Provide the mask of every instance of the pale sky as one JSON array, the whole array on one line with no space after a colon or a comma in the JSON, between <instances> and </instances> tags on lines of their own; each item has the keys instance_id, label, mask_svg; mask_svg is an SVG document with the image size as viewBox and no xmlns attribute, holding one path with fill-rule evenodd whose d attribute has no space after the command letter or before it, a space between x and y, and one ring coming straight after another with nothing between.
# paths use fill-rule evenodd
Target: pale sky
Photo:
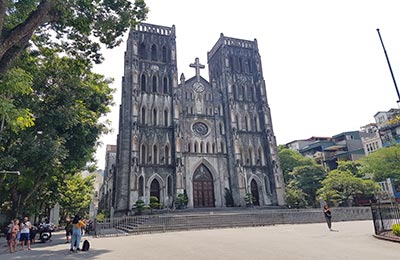
<instances>
[{"instance_id":1,"label":"pale sky","mask_svg":"<svg viewBox=\"0 0 400 260\"><path fill-rule=\"evenodd\" d=\"M397 96L384 53L376 29L379 27L394 74L400 87L400 0L338 0L334 1L318 0L201 0L146 0L150 10L146 23L176 27L176 35L178 70L178 77L183 73L187 79L195 75L195 70L189 66L197 56L202 64L207 65L207 55L218 39L221 33L229 37L251 40L257 39L263 67L263 74L266 85L268 101L271 111L274 131L278 144L283 144L300 139L306 139L312 136L331 136L347 131L359 130L361 126L374 122L373 116L377 112L397 108ZM95 66L95 71L115 80L112 87L116 89L114 96L115 105L107 118L112 121L113 133L101 138L102 145L98 150L96 156L99 168L105 168L105 144L116 144L118 127L121 81L123 74L123 56L127 46L125 42L113 50L104 50L105 60L103 64ZM200 72L204 78L208 79L207 67Z\"/></svg>"}]
</instances>

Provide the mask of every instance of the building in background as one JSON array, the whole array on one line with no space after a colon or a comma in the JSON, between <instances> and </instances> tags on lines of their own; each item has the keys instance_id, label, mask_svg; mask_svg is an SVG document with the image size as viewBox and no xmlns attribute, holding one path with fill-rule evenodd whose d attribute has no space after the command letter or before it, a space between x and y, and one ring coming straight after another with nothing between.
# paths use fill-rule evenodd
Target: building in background
<instances>
[{"instance_id":1,"label":"building in background","mask_svg":"<svg viewBox=\"0 0 400 260\"><path fill-rule=\"evenodd\" d=\"M103 175L103 181L100 188L99 195L99 210L108 210L110 214L112 207L113 189L113 185L115 176L116 162L116 155L117 149L116 145L107 144L106 148L105 161L105 167Z\"/></svg>"},{"instance_id":2,"label":"building in background","mask_svg":"<svg viewBox=\"0 0 400 260\"><path fill-rule=\"evenodd\" d=\"M381 138L383 147L385 147L400 143L400 109L393 109L393 108L388 111L384 112L381 111L376 113L374 116Z\"/></svg>"}]
</instances>

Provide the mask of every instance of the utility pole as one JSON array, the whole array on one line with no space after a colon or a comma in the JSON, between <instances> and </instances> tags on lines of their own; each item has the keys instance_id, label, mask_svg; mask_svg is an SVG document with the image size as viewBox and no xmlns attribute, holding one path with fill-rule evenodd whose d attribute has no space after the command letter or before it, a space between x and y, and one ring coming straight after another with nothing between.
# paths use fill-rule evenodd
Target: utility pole
<instances>
[{"instance_id":1,"label":"utility pole","mask_svg":"<svg viewBox=\"0 0 400 260\"><path fill-rule=\"evenodd\" d=\"M380 33L379 29L380 28L376 29L378 33L386 58L389 68L392 78L394 83L398 98L397 103L400 103L400 95L396 82L392 69L390 63L385 47L381 36Z\"/></svg>"}]
</instances>

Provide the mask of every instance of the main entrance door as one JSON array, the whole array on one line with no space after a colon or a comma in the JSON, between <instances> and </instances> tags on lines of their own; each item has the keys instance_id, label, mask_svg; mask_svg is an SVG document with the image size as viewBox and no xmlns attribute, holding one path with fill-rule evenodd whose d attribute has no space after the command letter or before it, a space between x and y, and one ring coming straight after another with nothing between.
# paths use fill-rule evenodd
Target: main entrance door
<instances>
[{"instance_id":1,"label":"main entrance door","mask_svg":"<svg viewBox=\"0 0 400 260\"><path fill-rule=\"evenodd\" d=\"M194 208L210 207L215 207L214 200L214 190L213 181L211 173L205 165L201 164L194 172L193 183L193 192Z\"/></svg>"}]
</instances>

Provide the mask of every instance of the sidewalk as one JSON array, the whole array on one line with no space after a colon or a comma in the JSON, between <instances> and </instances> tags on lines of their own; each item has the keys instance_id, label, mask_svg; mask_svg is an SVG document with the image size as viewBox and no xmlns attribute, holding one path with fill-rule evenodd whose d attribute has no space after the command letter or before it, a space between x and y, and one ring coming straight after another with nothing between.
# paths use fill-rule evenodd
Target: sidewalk
<instances>
[{"instance_id":1,"label":"sidewalk","mask_svg":"<svg viewBox=\"0 0 400 260\"><path fill-rule=\"evenodd\" d=\"M220 229L161 233L101 238L89 238L91 245L89 252L68 253L69 245L65 244L64 232L60 232L54 235L54 240L50 243L34 245L31 251L25 250L12 254L1 252L0 260L13 259L23 260L34 259L46 259L57 260L62 259L109 260L131 259L140 260L240 260L248 259L257 260L347 260L384 259L398 259L399 244L375 238L372 221L351 221L349 222L334 222L332 227L339 232L330 232L325 223L288 225L279 225L259 227ZM2 252L6 249L2 247Z\"/></svg>"}]
</instances>

